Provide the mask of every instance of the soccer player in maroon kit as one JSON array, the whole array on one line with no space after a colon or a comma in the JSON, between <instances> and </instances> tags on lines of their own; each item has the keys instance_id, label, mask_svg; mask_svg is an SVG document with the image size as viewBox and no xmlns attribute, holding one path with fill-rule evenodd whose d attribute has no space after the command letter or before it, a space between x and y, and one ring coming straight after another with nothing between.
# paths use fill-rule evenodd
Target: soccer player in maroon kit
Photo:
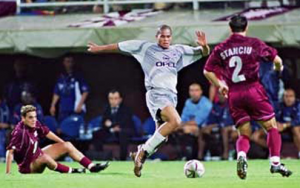
<instances>
[{"instance_id":1,"label":"soccer player in maroon kit","mask_svg":"<svg viewBox=\"0 0 300 188\"><path fill-rule=\"evenodd\" d=\"M64 141L49 130L46 126L41 124L37 119L36 109L33 105L29 105L21 107L21 113L22 119L16 126L12 133L11 139L9 144L7 148L6 169L6 173L11 173L11 166L13 157L17 163L19 167L19 172L24 174L29 173L42 173L46 167L52 170L57 171L63 173L84 173L86 169L74 169L70 167L66 166L55 161L55 160L64 155L67 154L73 159L78 162L87 169L91 172L99 172L103 170L108 167L108 163L100 164L95 164L93 163L79 151L69 142ZM39 139L45 137L57 143L48 146L42 149L38 145Z\"/></svg>"},{"instance_id":2,"label":"soccer player in maroon kit","mask_svg":"<svg viewBox=\"0 0 300 188\"><path fill-rule=\"evenodd\" d=\"M206 63L204 70L205 75L219 90L224 96L228 97L230 112L238 129L239 137L236 143L237 155L237 174L241 179L245 179L247 174L247 162L246 155L249 149L249 138L252 134L250 120L255 120L267 131L267 144L269 148L271 168L270 169L271 173L279 173L283 176L289 177L292 173L280 161L281 137L278 131L275 118L275 114L264 89L259 80L259 62L266 61L272 61L274 64L274 71L282 71L283 67L281 58L277 55L277 51L267 45L259 39L246 36L247 26L248 25L246 17L242 16L233 16L229 23L232 34L227 40L216 46ZM224 81L219 79L215 74L220 71Z\"/></svg>"}]
</instances>

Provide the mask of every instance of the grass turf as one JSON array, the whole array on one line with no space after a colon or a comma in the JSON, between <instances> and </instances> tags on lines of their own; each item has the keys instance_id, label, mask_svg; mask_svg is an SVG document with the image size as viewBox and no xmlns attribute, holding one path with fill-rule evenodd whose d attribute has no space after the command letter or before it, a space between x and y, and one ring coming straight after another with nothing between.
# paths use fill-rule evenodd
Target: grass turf
<instances>
[{"instance_id":1,"label":"grass turf","mask_svg":"<svg viewBox=\"0 0 300 188\"><path fill-rule=\"evenodd\" d=\"M158 188L162 187L179 188L190 188L194 187L201 188L233 188L237 187L254 188L264 188L268 187L275 188L300 188L300 160L283 160L287 167L293 171L293 175L288 178L283 178L278 174L271 174L269 171L269 162L266 160L252 160L247 163L249 164L247 180L240 180L236 174L236 163L233 161L204 162L206 172L202 178L189 179L184 176L183 170L184 162L163 162L147 161L142 172L142 178L136 178L133 174L133 162L118 162L112 161L108 169L98 174L61 174L47 170L42 174L36 174L22 175L17 172L17 165L13 163L13 172L9 175L4 175L5 167L5 163L0 164L0 188L32 188L36 187L43 188L88 188L92 187L99 188L108 188L112 187L121 188ZM74 167L79 167L78 163L64 163Z\"/></svg>"}]
</instances>

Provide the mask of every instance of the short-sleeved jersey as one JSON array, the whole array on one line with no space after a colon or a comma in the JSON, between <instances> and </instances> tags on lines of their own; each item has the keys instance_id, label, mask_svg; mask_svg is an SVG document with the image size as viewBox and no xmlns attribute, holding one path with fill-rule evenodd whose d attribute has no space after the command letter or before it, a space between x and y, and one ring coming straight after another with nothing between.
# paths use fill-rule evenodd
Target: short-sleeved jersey
<instances>
[{"instance_id":1,"label":"short-sleeved jersey","mask_svg":"<svg viewBox=\"0 0 300 188\"><path fill-rule=\"evenodd\" d=\"M60 112L73 112L77 106L81 98L82 93L87 92L89 92L89 87L85 81L80 75L74 74L62 74L59 78L56 84L54 89L54 93L58 95L60 97L59 106ZM85 105L83 107L83 111L86 112Z\"/></svg>"},{"instance_id":2,"label":"short-sleeved jersey","mask_svg":"<svg viewBox=\"0 0 300 188\"><path fill-rule=\"evenodd\" d=\"M213 106L213 105L209 99L207 97L203 96L202 96L198 102L196 103L191 100L192 99L187 99L181 115L181 118L183 122L192 121L196 121L198 126L200 127L206 122L209 115Z\"/></svg>"},{"instance_id":3,"label":"short-sleeved jersey","mask_svg":"<svg viewBox=\"0 0 300 188\"><path fill-rule=\"evenodd\" d=\"M215 47L212 53L207 61L204 70L211 72L221 72L222 77L230 88L233 86L243 85L259 81L259 66L260 62L273 62L278 52L275 49L268 46L265 43L258 39L240 35L238 34L232 34L229 38L220 44Z\"/></svg>"},{"instance_id":4,"label":"short-sleeved jersey","mask_svg":"<svg viewBox=\"0 0 300 188\"><path fill-rule=\"evenodd\" d=\"M180 70L196 61L202 57L202 47L192 47L184 45L173 45L167 49L161 48L158 44L145 41L135 40L131 40L118 43L119 48L121 51L129 53L134 56L141 65L145 75L145 84L147 91L151 88L160 88L169 90L175 93L177 93L176 87L177 83L177 75Z\"/></svg>"},{"instance_id":5,"label":"short-sleeved jersey","mask_svg":"<svg viewBox=\"0 0 300 188\"><path fill-rule=\"evenodd\" d=\"M28 165L33 161L40 155L42 154L42 150L39 146L39 139L44 137L49 133L49 129L48 127L43 125L39 122L37 121L35 128L31 128L27 126L21 121L16 126L11 134L11 139L9 145L7 146L7 150L14 150L14 158L17 163L19 167L19 171L22 173L29 173L25 171L23 171L28 169Z\"/></svg>"}]
</instances>

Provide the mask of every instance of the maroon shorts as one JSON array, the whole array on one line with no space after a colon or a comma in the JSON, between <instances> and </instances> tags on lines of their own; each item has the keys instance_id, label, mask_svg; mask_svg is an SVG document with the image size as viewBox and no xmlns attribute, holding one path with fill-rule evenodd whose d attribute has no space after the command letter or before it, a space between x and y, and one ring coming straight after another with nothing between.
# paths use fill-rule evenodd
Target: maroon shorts
<instances>
[{"instance_id":1,"label":"maroon shorts","mask_svg":"<svg viewBox=\"0 0 300 188\"><path fill-rule=\"evenodd\" d=\"M40 156L43 154L42 150L38 149L40 150L37 150L36 154L32 156L28 156L25 161L24 161L20 164L18 164L19 170L20 173L25 174L31 173L31 167L30 169L31 163L32 163Z\"/></svg>"},{"instance_id":2,"label":"maroon shorts","mask_svg":"<svg viewBox=\"0 0 300 188\"><path fill-rule=\"evenodd\" d=\"M275 115L273 108L269 100L265 90L259 82L249 84L241 85L230 87L228 99L229 102L230 112L236 126L237 126L251 120L260 121L265 121L270 119L274 117Z\"/></svg>"},{"instance_id":3,"label":"maroon shorts","mask_svg":"<svg viewBox=\"0 0 300 188\"><path fill-rule=\"evenodd\" d=\"M25 163L27 164L19 165L19 172L23 174L26 174L31 173L30 164L32 163Z\"/></svg>"}]
</instances>

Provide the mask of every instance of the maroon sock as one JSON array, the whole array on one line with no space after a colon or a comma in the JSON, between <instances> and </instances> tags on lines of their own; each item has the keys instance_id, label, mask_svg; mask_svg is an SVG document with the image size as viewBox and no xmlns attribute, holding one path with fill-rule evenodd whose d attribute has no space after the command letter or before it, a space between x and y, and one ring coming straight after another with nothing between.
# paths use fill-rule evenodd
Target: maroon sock
<instances>
[{"instance_id":1,"label":"maroon sock","mask_svg":"<svg viewBox=\"0 0 300 188\"><path fill-rule=\"evenodd\" d=\"M80 164L86 168L88 169L89 165L93 162L91 160L86 157L84 157L80 160Z\"/></svg>"},{"instance_id":2,"label":"maroon sock","mask_svg":"<svg viewBox=\"0 0 300 188\"><path fill-rule=\"evenodd\" d=\"M236 148L237 152L243 151L244 152L247 154L249 150L250 146L249 139L249 137L244 135L240 135L242 136L239 136L237 141L236 142Z\"/></svg>"},{"instance_id":3,"label":"maroon sock","mask_svg":"<svg viewBox=\"0 0 300 188\"><path fill-rule=\"evenodd\" d=\"M267 136L267 143L269 150L270 155L271 157L276 156L280 156L281 145L282 141L281 140L281 136L278 130L274 128L272 128L268 131Z\"/></svg>"},{"instance_id":4,"label":"maroon sock","mask_svg":"<svg viewBox=\"0 0 300 188\"><path fill-rule=\"evenodd\" d=\"M57 163L57 167L56 167L55 171L57 171L61 173L69 173L70 169L70 167L64 165L59 163Z\"/></svg>"}]
</instances>

